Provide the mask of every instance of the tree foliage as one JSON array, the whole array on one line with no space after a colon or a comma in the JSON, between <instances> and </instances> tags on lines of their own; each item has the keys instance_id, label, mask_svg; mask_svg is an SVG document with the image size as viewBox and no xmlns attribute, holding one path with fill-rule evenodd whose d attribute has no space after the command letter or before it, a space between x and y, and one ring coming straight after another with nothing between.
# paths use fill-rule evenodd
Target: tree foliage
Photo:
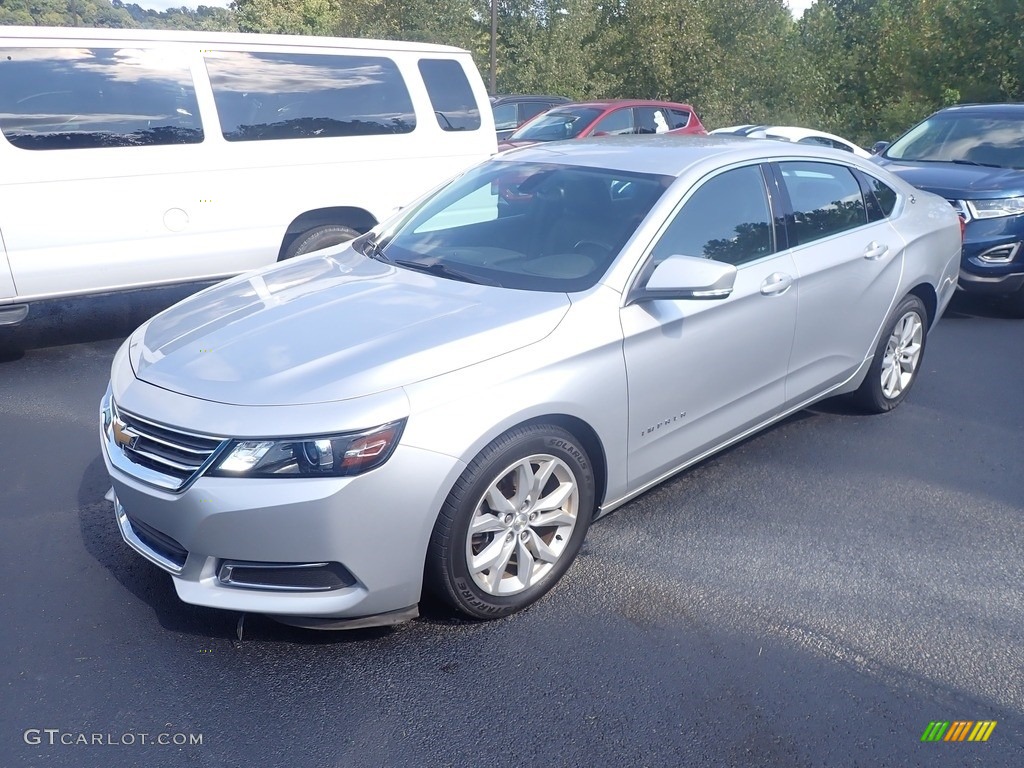
<instances>
[{"instance_id":1,"label":"tree foliage","mask_svg":"<svg viewBox=\"0 0 1024 768\"><path fill-rule=\"evenodd\" d=\"M0 0L0 24L226 30L398 39L454 45L471 50L486 81L489 67L491 1L495 2L499 28L496 37L497 91L559 93L578 99L617 97L660 98L692 102L708 127L751 122L803 125L833 131L863 143L892 137L937 108L961 101L1024 100L1024 2L1020 0L817 0L798 22L792 18L783 0L234 0L230 9L203 6L158 12L119 0Z\"/></svg>"}]
</instances>

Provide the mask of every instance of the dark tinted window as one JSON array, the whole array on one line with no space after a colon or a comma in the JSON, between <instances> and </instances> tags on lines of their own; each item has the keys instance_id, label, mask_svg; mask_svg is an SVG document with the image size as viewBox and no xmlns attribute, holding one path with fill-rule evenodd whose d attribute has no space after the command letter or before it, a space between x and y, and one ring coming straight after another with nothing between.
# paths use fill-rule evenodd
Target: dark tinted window
<instances>
[{"instance_id":1,"label":"dark tinted window","mask_svg":"<svg viewBox=\"0 0 1024 768\"><path fill-rule=\"evenodd\" d=\"M671 129L678 129L687 127L690 121L691 113L685 110L671 109L669 111Z\"/></svg>"},{"instance_id":2,"label":"dark tinted window","mask_svg":"<svg viewBox=\"0 0 1024 768\"><path fill-rule=\"evenodd\" d=\"M521 123L550 108L551 104L547 102L524 102L519 105L519 119Z\"/></svg>"},{"instance_id":3,"label":"dark tinted window","mask_svg":"<svg viewBox=\"0 0 1024 768\"><path fill-rule=\"evenodd\" d=\"M633 125L632 110L628 108L615 110L601 119L596 125L591 135L606 135L629 134L634 132Z\"/></svg>"},{"instance_id":4,"label":"dark tinted window","mask_svg":"<svg viewBox=\"0 0 1024 768\"><path fill-rule=\"evenodd\" d=\"M514 129L519 123L517 115L517 105L512 103L497 106L493 108L493 113L496 130L503 130Z\"/></svg>"},{"instance_id":5,"label":"dark tinted window","mask_svg":"<svg viewBox=\"0 0 1024 768\"><path fill-rule=\"evenodd\" d=\"M230 141L241 141L407 133L415 128L414 110L405 84L394 62L384 57L282 53L216 52L206 54L206 64L210 77L224 137Z\"/></svg>"},{"instance_id":6,"label":"dark tinted window","mask_svg":"<svg viewBox=\"0 0 1024 768\"><path fill-rule=\"evenodd\" d=\"M750 166L722 173L700 186L675 217L653 251L654 262L658 262L671 255L698 256L738 265L763 257L773 251L770 209L763 177L759 166Z\"/></svg>"},{"instance_id":7,"label":"dark tinted window","mask_svg":"<svg viewBox=\"0 0 1024 768\"><path fill-rule=\"evenodd\" d=\"M876 221L888 217L894 210L898 194L886 184L873 177L863 173L858 173L858 178L860 179L870 221Z\"/></svg>"},{"instance_id":8,"label":"dark tinted window","mask_svg":"<svg viewBox=\"0 0 1024 768\"><path fill-rule=\"evenodd\" d=\"M637 127L636 132L644 134L657 133L663 133L678 127L686 127L672 124L677 120L669 109L660 107L640 107L634 109Z\"/></svg>"},{"instance_id":9,"label":"dark tinted window","mask_svg":"<svg viewBox=\"0 0 1024 768\"><path fill-rule=\"evenodd\" d=\"M449 59L424 59L419 61L419 69L427 89L438 123L443 130L450 131L478 130L481 125L480 113L470 85L462 66L457 61Z\"/></svg>"},{"instance_id":10,"label":"dark tinted window","mask_svg":"<svg viewBox=\"0 0 1024 768\"><path fill-rule=\"evenodd\" d=\"M860 187L851 171L844 166L824 163L806 162L783 162L780 167L794 210L795 245L803 244L866 224L867 214Z\"/></svg>"},{"instance_id":11,"label":"dark tinted window","mask_svg":"<svg viewBox=\"0 0 1024 768\"><path fill-rule=\"evenodd\" d=\"M204 138L189 66L174 54L165 50L54 48L0 49L0 129L11 143L23 149L59 149L199 143Z\"/></svg>"}]
</instances>

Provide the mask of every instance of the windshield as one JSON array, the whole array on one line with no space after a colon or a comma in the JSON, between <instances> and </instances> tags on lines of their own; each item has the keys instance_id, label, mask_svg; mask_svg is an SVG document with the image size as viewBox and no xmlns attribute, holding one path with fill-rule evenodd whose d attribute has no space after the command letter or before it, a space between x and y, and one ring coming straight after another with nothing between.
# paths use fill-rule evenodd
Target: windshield
<instances>
[{"instance_id":1,"label":"windshield","mask_svg":"<svg viewBox=\"0 0 1024 768\"><path fill-rule=\"evenodd\" d=\"M551 110L531 121L512 134L509 140L552 141L575 138L601 114L602 110L598 108L576 108L574 109L559 109Z\"/></svg>"},{"instance_id":2,"label":"windshield","mask_svg":"<svg viewBox=\"0 0 1024 768\"><path fill-rule=\"evenodd\" d=\"M932 116L908 132L885 151L884 156L890 159L912 161L955 162L1019 169L1024 168L1024 114L1020 117L1000 115L971 115L960 113L947 113Z\"/></svg>"},{"instance_id":3,"label":"windshield","mask_svg":"<svg viewBox=\"0 0 1024 768\"><path fill-rule=\"evenodd\" d=\"M410 269L428 272L441 277L508 288L552 292L584 291L596 284L674 177L543 163L492 161L479 166L430 197L378 239L356 244L364 254Z\"/></svg>"}]
</instances>

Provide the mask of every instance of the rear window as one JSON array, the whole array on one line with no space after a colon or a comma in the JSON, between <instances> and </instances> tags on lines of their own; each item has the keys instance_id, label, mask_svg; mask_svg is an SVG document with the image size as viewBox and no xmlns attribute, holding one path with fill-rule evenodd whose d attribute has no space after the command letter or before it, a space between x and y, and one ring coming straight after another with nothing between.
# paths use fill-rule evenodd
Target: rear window
<instances>
[{"instance_id":1,"label":"rear window","mask_svg":"<svg viewBox=\"0 0 1024 768\"><path fill-rule=\"evenodd\" d=\"M248 141L409 133L415 128L415 115L406 85L394 61L384 57L288 53L212 52L205 55L223 135L228 141Z\"/></svg>"},{"instance_id":2,"label":"rear window","mask_svg":"<svg viewBox=\"0 0 1024 768\"><path fill-rule=\"evenodd\" d=\"M459 62L449 59L424 59L419 61L419 69L424 81L439 126L446 131L463 131L476 130L481 127L480 111L465 72Z\"/></svg>"},{"instance_id":3,"label":"rear window","mask_svg":"<svg viewBox=\"0 0 1024 768\"><path fill-rule=\"evenodd\" d=\"M0 131L17 148L36 150L186 144L202 142L203 133L189 65L173 52L156 49L120 48L0 48Z\"/></svg>"}]
</instances>

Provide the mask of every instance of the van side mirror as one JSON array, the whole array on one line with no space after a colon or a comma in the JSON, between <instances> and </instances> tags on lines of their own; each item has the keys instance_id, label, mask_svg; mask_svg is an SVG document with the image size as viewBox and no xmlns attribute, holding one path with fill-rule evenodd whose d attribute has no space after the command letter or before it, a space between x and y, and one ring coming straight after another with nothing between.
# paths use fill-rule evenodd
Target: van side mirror
<instances>
[{"instance_id":1,"label":"van side mirror","mask_svg":"<svg viewBox=\"0 0 1024 768\"><path fill-rule=\"evenodd\" d=\"M890 142L886 141L878 141L873 144L870 149L871 154L879 154L884 151L890 146Z\"/></svg>"},{"instance_id":2,"label":"van side mirror","mask_svg":"<svg viewBox=\"0 0 1024 768\"><path fill-rule=\"evenodd\" d=\"M658 264L643 283L631 293L627 304L659 299L678 300L687 299L714 300L728 297L733 289L738 269L733 265L705 258L680 255L671 255Z\"/></svg>"}]
</instances>

